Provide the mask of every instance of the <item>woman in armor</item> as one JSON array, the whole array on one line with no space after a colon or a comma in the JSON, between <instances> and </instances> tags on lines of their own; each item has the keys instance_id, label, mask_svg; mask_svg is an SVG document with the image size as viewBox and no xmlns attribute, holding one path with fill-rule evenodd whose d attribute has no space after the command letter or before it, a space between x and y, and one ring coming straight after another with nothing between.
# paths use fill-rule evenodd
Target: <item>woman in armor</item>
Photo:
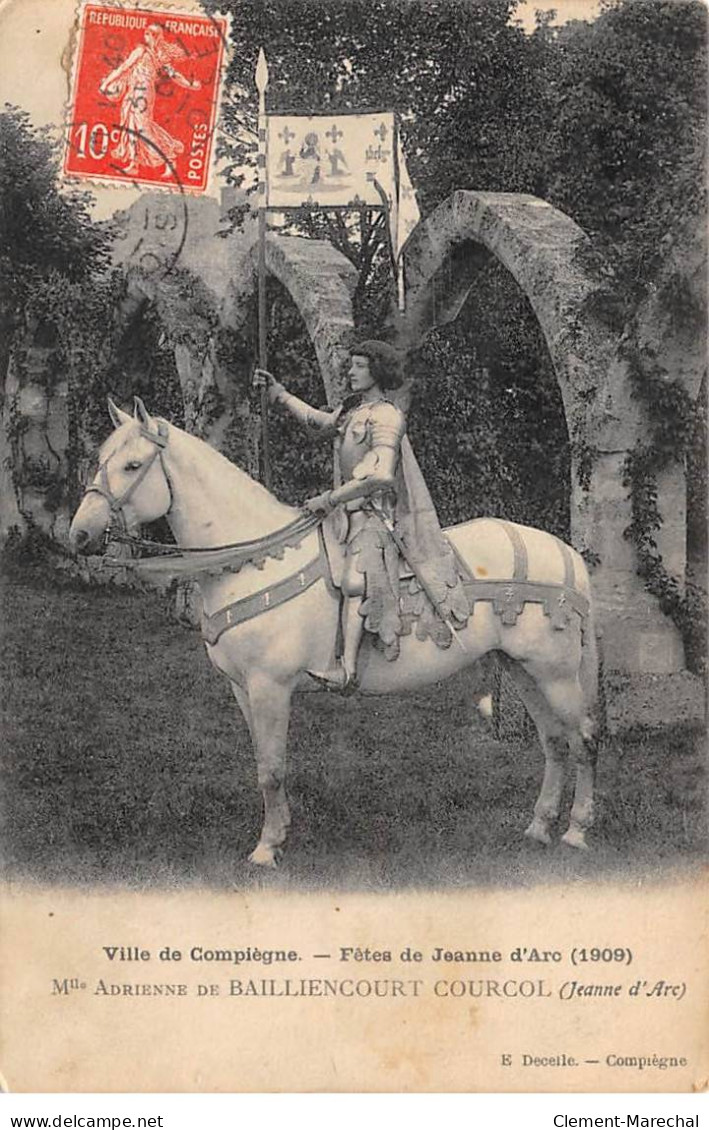
<instances>
[{"instance_id":1,"label":"woman in armor","mask_svg":"<svg viewBox=\"0 0 709 1130\"><path fill-rule=\"evenodd\" d=\"M253 382L257 388L267 387L270 401L281 405L304 424L335 437L335 487L304 502L305 510L326 516L333 515L340 539L345 545L345 566L342 579L344 655L333 669L312 674L331 689L345 692L355 688L358 649L365 629L377 636L390 660L399 654L399 637L410 630L412 619L418 620L417 635L430 635L442 646L449 645L451 618L461 627L467 622L468 604L459 577L456 560L441 531L432 502L406 434L405 414L387 396L402 384L400 357L395 349L383 342L368 339L351 347L349 376L352 395L332 411L315 409L293 395L266 370L256 369ZM414 577L425 583L416 591L407 616L398 598L402 548Z\"/></svg>"}]
</instances>

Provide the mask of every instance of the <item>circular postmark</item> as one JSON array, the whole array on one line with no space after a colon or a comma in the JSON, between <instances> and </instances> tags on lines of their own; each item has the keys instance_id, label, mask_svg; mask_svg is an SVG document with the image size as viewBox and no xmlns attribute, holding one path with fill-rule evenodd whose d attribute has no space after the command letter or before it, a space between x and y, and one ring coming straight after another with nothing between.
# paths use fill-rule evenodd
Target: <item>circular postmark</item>
<instances>
[{"instance_id":1,"label":"circular postmark","mask_svg":"<svg viewBox=\"0 0 709 1130\"><path fill-rule=\"evenodd\" d=\"M148 274L157 273L163 275L172 271L179 259L187 240L189 225L189 208L188 197L175 170L175 188L170 192L144 192L130 208L114 213L114 261L126 269L137 267ZM169 166L171 160L163 153L158 154Z\"/></svg>"},{"instance_id":2,"label":"circular postmark","mask_svg":"<svg viewBox=\"0 0 709 1130\"><path fill-rule=\"evenodd\" d=\"M126 208L118 206L112 217L113 235L112 257L115 265L126 269L137 268L149 274L166 274L173 270L181 255L188 237L189 223L189 197L169 156L151 139L138 134L136 140L154 149L156 155L172 173L173 181L170 192L146 189ZM120 169L120 164L109 161L106 167Z\"/></svg>"}]
</instances>

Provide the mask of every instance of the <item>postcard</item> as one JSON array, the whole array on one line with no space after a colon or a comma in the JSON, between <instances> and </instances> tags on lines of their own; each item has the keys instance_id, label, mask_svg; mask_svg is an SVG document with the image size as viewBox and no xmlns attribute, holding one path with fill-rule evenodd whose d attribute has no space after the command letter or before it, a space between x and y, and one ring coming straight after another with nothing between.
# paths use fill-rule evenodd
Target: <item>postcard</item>
<instances>
[{"instance_id":1,"label":"postcard","mask_svg":"<svg viewBox=\"0 0 709 1130\"><path fill-rule=\"evenodd\" d=\"M706 255L703 214L706 12L691 3L640 11L639 4L491 4L276 4L142 0L11 0L0 9L2 53L3 375L2 479L5 874L2 897L0 1074L8 1092L593 1092L701 1092L709 1080L706 811Z\"/></svg>"}]
</instances>

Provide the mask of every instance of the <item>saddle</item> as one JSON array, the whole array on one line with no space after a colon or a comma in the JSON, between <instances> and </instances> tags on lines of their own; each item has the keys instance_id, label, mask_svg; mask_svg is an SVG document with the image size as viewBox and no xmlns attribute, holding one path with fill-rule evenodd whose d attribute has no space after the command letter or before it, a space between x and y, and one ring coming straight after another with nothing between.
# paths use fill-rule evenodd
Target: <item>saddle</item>
<instances>
[{"instance_id":1,"label":"saddle","mask_svg":"<svg viewBox=\"0 0 709 1130\"><path fill-rule=\"evenodd\" d=\"M382 530L370 535L357 552L361 563L359 567L366 577L367 590L360 609L374 646L384 651L388 659L394 660L399 654L399 637L411 634L415 627L417 639L431 638L439 647L448 648L453 640L453 631L464 628L473 609L463 586L469 575L454 552L433 569L424 562L418 565L426 587L409 563L398 554L393 569L384 546L389 536ZM347 550L341 516L336 513L324 521L322 528L323 544L333 586L341 592Z\"/></svg>"},{"instance_id":2,"label":"saddle","mask_svg":"<svg viewBox=\"0 0 709 1130\"><path fill-rule=\"evenodd\" d=\"M560 539L554 538L563 563L564 579L560 582L529 581L527 552L519 529L513 524L501 519L495 519L508 538L513 550L514 564L511 576L486 579L475 578L444 529L443 535L452 552L465 600L465 608L459 598L452 615L444 620L436 612L411 566L399 557L398 611L401 622L400 635L409 635L415 628L417 639L431 638L439 647L448 648L452 642L451 621L456 629L463 628L474 613L476 604L482 601L489 602L503 625L513 627L528 603L539 603L555 631L568 628L572 615L578 615L583 630L589 611L588 599L575 588L571 551ZM339 527L328 519L323 523L322 532L325 549L334 587L341 589L346 550ZM374 644L387 650L387 645L377 638Z\"/></svg>"}]
</instances>

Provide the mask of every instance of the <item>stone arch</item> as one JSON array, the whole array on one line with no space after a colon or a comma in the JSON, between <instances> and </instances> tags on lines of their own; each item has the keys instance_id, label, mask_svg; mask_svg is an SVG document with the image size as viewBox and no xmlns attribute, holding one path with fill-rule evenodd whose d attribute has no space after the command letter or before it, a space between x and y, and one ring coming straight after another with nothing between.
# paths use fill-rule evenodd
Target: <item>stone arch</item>
<instances>
[{"instance_id":1,"label":"stone arch","mask_svg":"<svg viewBox=\"0 0 709 1130\"><path fill-rule=\"evenodd\" d=\"M509 270L531 303L545 337L559 383L572 442L572 537L575 545L600 557L593 582L604 628L606 660L610 667L629 670L672 671L684 665L679 634L637 577L633 549L623 534L630 521L630 505L622 479L624 459L647 428L640 404L631 397L625 364L618 354L619 343L590 311L587 301L598 284L584 267L581 252L592 244L572 219L535 196L458 190L443 202L414 232L406 249L407 309L403 317L393 315L391 329L403 345L413 348L431 326L457 317L474 282L474 271L456 287L441 290L436 305L431 302L432 286L455 247L466 244L490 251ZM328 242L270 233L266 241L266 269L286 287L301 313L315 349L329 402L337 401L344 391L343 361L353 326L352 297L356 281L355 267ZM217 239L218 206L188 206L187 238L180 245L180 262L193 270L213 292L222 325L239 332L244 325L247 303L256 290L257 217L247 217L242 231ZM226 393L232 378L191 349L188 356L178 358L181 381L212 380ZM165 235L179 230L179 222L163 222L164 203L155 202L155 255L161 262L169 252ZM595 453L588 484L579 482L579 450L573 443L575 437ZM237 407L232 403L207 437L219 447L220 433ZM141 248L145 245L145 216L139 224Z\"/></svg>"},{"instance_id":2,"label":"stone arch","mask_svg":"<svg viewBox=\"0 0 709 1130\"><path fill-rule=\"evenodd\" d=\"M245 462L255 471L258 461L258 422L251 419L243 392L251 363L245 354L225 369L220 363L213 338L210 348L205 347L205 324L180 297L173 268L185 269L201 283L206 305L213 309L222 329L241 337L257 287L258 229L256 213L246 214L241 228L226 235L219 223L230 200L219 203L211 198L185 198L148 193L116 218L121 234L114 247L114 260L133 281L134 300L152 300L185 328L174 351L177 372L183 390L187 426L198 430L218 448L237 417L239 421ZM337 402L345 391L344 364L347 340L353 329L352 297L358 276L353 265L328 242L269 233L266 242L266 268L289 292L301 314L315 350L328 401ZM218 392L219 415L203 417L200 406L213 388ZM124 322L132 311L125 311Z\"/></svg>"},{"instance_id":3,"label":"stone arch","mask_svg":"<svg viewBox=\"0 0 709 1130\"><path fill-rule=\"evenodd\" d=\"M601 406L600 390L614 349L605 331L584 312L584 304L596 286L579 262L579 250L591 241L574 221L547 203L530 195L458 191L446 199L416 230L408 246L406 259L407 309L399 324L399 333L410 346L434 325L450 320L460 312L472 282L462 278L457 289L442 295L442 303L432 303L431 283L456 246L469 240L484 246L506 267L527 297L542 329L559 384L570 433L582 429L588 443L599 441L607 413ZM579 540L587 542L583 519L578 521L574 532ZM578 475L574 484L578 495Z\"/></svg>"},{"instance_id":4,"label":"stone arch","mask_svg":"<svg viewBox=\"0 0 709 1130\"><path fill-rule=\"evenodd\" d=\"M313 344L329 403L337 402L344 395L346 381L344 365L347 354L347 345L354 328L352 298L357 280L357 270L346 257L328 242L293 236L269 234L266 240L266 268L289 292L299 310ZM255 292L258 248L254 230L251 239L245 247L235 245L231 266L231 283L223 306L222 315L226 323L237 330L244 321L244 299Z\"/></svg>"},{"instance_id":5,"label":"stone arch","mask_svg":"<svg viewBox=\"0 0 709 1130\"><path fill-rule=\"evenodd\" d=\"M679 633L645 589L636 572L634 553L623 533L630 523L630 505L623 482L623 464L645 426L640 407L631 397L625 364L618 355L618 340L591 311L588 301L599 284L582 262L584 249L591 249L590 239L572 219L543 200L530 195L458 190L445 200L413 233L406 252L407 312L392 319L401 342L413 349L429 329L457 317L473 282L473 274L443 293L441 303L432 302L434 286L448 257L458 245L468 242L487 249L506 267L528 298L544 335L559 383L571 441L572 480L571 509L572 540L576 547L600 559L593 580L605 636L607 661L613 668L671 672L684 665ZM581 475L580 456L583 449L595 453L586 478Z\"/></svg>"}]
</instances>

